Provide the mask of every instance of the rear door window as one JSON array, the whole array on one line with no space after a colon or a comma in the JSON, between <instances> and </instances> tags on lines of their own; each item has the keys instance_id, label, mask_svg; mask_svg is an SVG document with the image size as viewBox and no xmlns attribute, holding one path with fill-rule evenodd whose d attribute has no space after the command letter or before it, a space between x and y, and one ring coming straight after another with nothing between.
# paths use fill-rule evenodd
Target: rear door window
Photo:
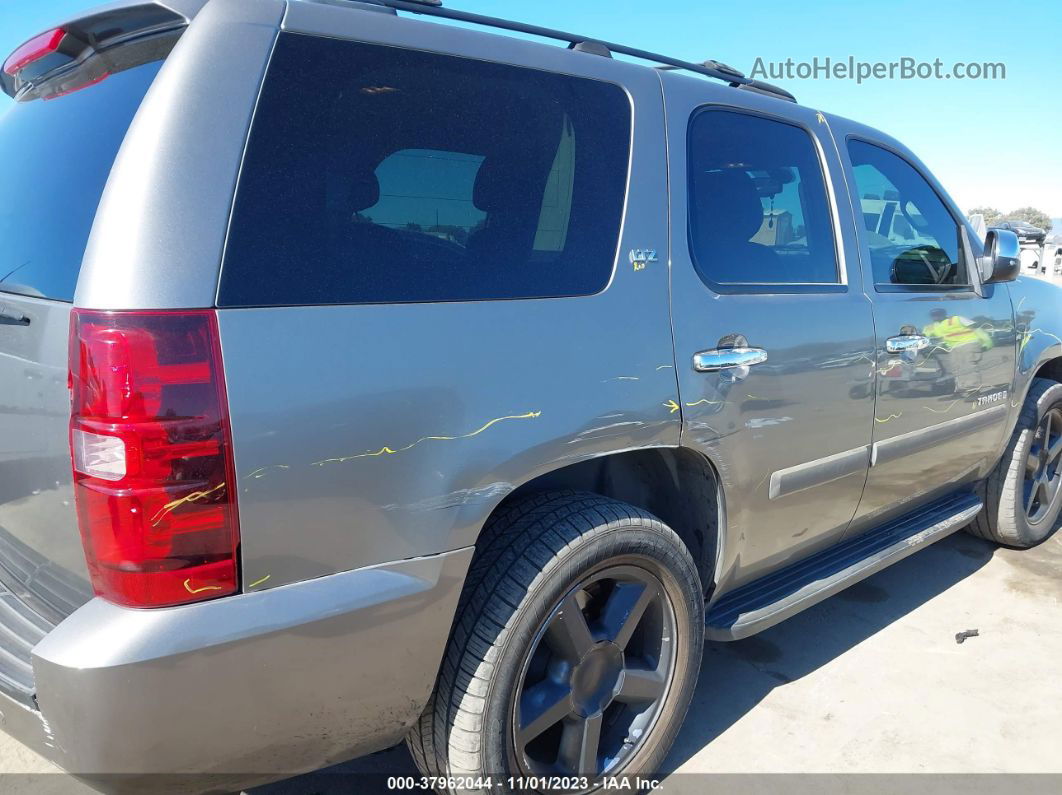
<instances>
[{"instance_id":1,"label":"rear door window","mask_svg":"<svg viewBox=\"0 0 1062 795\"><path fill-rule=\"evenodd\" d=\"M0 116L0 152L3 158L0 187L0 291L72 302L83 254L101 196L118 150L135 113L163 61L154 61L113 74L94 84L53 99L13 102L0 95L0 103L10 106Z\"/></svg>"},{"instance_id":2,"label":"rear door window","mask_svg":"<svg viewBox=\"0 0 1062 795\"><path fill-rule=\"evenodd\" d=\"M712 108L699 111L692 118L689 133L689 221L691 253L698 272L710 286L731 291L762 285L838 285L840 280L832 220L822 166L810 133L796 124L745 113Z\"/></svg>"},{"instance_id":3,"label":"rear door window","mask_svg":"<svg viewBox=\"0 0 1062 795\"><path fill-rule=\"evenodd\" d=\"M631 131L631 107L626 93L614 84L523 68L390 47L286 33L278 41L254 121L235 203L219 293L221 306L293 305L474 300L577 296L597 293L607 285L614 265L625 198Z\"/></svg>"}]
</instances>

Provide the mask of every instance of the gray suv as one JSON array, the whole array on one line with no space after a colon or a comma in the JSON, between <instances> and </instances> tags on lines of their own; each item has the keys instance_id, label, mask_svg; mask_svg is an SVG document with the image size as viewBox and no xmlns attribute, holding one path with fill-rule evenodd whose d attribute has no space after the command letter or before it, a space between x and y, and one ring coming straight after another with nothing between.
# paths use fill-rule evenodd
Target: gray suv
<instances>
[{"instance_id":1,"label":"gray suv","mask_svg":"<svg viewBox=\"0 0 1062 795\"><path fill-rule=\"evenodd\" d=\"M692 64L592 39L400 0L123 0L36 36L6 59L0 83L15 101L0 122L0 470L0 705L4 728L66 769L101 786L134 786L166 773L245 783L311 770L406 741L427 783L443 791L590 790L606 776L655 772L681 725L700 669L703 640L745 639L961 527L1013 548L1037 545L1057 527L1062 497L1062 292L1042 281L1018 279L1017 240L1004 231L980 241L924 165L895 139L797 103L788 94L714 62ZM497 28L538 34L568 47L497 34Z\"/></svg>"}]
</instances>

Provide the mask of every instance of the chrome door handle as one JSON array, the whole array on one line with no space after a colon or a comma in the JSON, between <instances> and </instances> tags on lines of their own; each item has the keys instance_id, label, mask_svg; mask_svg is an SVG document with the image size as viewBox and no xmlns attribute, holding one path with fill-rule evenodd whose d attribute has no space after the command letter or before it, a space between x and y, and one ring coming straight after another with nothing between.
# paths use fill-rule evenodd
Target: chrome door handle
<instances>
[{"instance_id":1,"label":"chrome door handle","mask_svg":"<svg viewBox=\"0 0 1062 795\"><path fill-rule=\"evenodd\" d=\"M900 335L886 339L886 352L897 354L908 352L917 352L929 347L930 341L925 335Z\"/></svg>"},{"instance_id":2,"label":"chrome door handle","mask_svg":"<svg viewBox=\"0 0 1062 795\"><path fill-rule=\"evenodd\" d=\"M741 367L747 367L765 362L768 358L767 352L761 348L736 347L707 350L693 354L693 367L696 372L713 372L726 369Z\"/></svg>"}]
</instances>

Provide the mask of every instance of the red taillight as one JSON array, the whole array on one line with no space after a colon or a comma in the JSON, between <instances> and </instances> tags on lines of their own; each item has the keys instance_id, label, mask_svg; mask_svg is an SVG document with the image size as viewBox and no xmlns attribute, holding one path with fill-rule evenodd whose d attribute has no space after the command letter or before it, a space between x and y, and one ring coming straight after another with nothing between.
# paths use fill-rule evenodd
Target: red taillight
<instances>
[{"instance_id":1,"label":"red taillight","mask_svg":"<svg viewBox=\"0 0 1062 795\"><path fill-rule=\"evenodd\" d=\"M93 585L99 595L123 605L144 607L179 604L231 594L237 590L238 519L230 433L216 314L211 310L160 312L100 312L74 309L71 330L70 377L72 403L71 444L79 524Z\"/></svg>"},{"instance_id":2,"label":"red taillight","mask_svg":"<svg viewBox=\"0 0 1062 795\"><path fill-rule=\"evenodd\" d=\"M62 28L47 31L36 36L17 48L6 60L3 67L4 72L13 76L29 64L57 51L63 38L66 34Z\"/></svg>"}]
</instances>

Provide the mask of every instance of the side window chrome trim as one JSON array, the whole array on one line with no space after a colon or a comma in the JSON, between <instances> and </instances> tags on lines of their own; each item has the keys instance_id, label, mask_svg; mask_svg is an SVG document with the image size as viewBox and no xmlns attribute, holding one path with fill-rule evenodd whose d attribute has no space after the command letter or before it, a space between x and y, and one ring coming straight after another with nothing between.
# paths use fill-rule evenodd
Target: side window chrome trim
<instances>
[{"instance_id":1,"label":"side window chrome trim","mask_svg":"<svg viewBox=\"0 0 1062 795\"><path fill-rule=\"evenodd\" d=\"M837 269L837 282L758 282L736 283L710 282L700 276L700 269L695 267L700 278L711 291L722 294L751 294L799 292L820 293L848 292L850 282L848 276L848 264L844 249L844 231L839 210L839 203L833 180L830 161L822 141L811 125L802 120L787 116L722 102L709 102L697 106L690 112L686 126L686 179L683 184L686 194L686 207L687 247L691 261L696 265L696 256L690 237L692 229L689 218L691 193L689 184L690 164L690 136L697 117L703 113L715 111L726 111L756 117L799 128L808 135L817 158L826 195ZM828 122L824 122L830 134L831 143L833 138ZM843 164L838 159L837 164L843 172Z\"/></svg>"}]
</instances>

